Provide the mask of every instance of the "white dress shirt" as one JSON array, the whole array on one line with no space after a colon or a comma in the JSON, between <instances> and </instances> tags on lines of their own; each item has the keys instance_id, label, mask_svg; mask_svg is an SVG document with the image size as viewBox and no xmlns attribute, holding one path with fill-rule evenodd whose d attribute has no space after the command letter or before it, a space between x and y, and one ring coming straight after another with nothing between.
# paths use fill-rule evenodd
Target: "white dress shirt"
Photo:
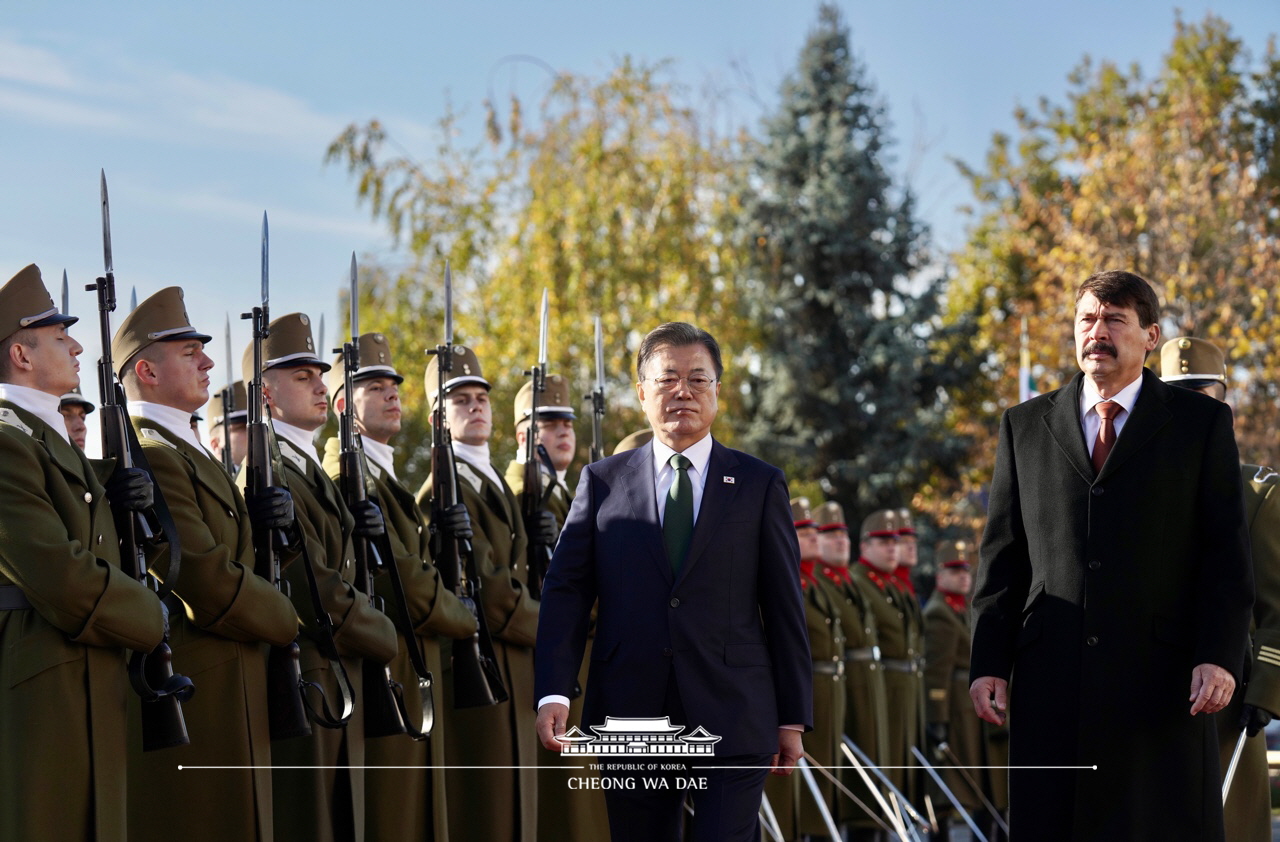
<instances>
[{"instance_id":1,"label":"white dress shirt","mask_svg":"<svg viewBox=\"0 0 1280 842\"><path fill-rule=\"evenodd\" d=\"M213 454L205 447L191 427L191 413L169 406L152 402L131 400L126 403L128 415L139 417L157 424L210 458L214 459Z\"/></svg>"},{"instance_id":2,"label":"white dress shirt","mask_svg":"<svg viewBox=\"0 0 1280 842\"><path fill-rule=\"evenodd\" d=\"M10 383L0 383L0 399L8 401L42 420L62 436L67 442L72 443L66 427L66 420L59 411L61 395L54 395L35 389Z\"/></svg>"},{"instance_id":3,"label":"white dress shirt","mask_svg":"<svg viewBox=\"0 0 1280 842\"><path fill-rule=\"evenodd\" d=\"M687 470L693 490L693 512L695 525L700 511L700 505L706 480L706 473L712 447L712 436L708 434L696 443L680 452L693 463ZM653 451L655 474L655 497L657 504L660 525L664 523L665 515L665 504L675 477L675 471L670 464L670 459L677 452L654 437L653 442Z\"/></svg>"},{"instance_id":4,"label":"white dress shirt","mask_svg":"<svg viewBox=\"0 0 1280 842\"><path fill-rule=\"evenodd\" d=\"M1120 405L1122 409L1112 420L1117 439L1139 395L1143 379L1141 375L1109 399L1100 396L1091 380L1086 376L1080 399L1080 416L1087 448L1091 457L1101 425L1101 417L1096 410L1097 404L1110 400Z\"/></svg>"}]
</instances>

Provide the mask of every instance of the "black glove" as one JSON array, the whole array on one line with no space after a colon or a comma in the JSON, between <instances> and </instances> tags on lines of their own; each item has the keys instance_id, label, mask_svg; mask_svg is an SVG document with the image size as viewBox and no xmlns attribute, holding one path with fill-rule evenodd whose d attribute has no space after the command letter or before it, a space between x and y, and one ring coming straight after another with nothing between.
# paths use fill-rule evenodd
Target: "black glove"
<instances>
[{"instance_id":1,"label":"black glove","mask_svg":"<svg viewBox=\"0 0 1280 842\"><path fill-rule=\"evenodd\" d=\"M459 540L470 540L474 534L465 504L457 503L440 511L440 525L452 537Z\"/></svg>"},{"instance_id":2,"label":"black glove","mask_svg":"<svg viewBox=\"0 0 1280 842\"><path fill-rule=\"evenodd\" d=\"M1249 738L1257 735L1273 718L1271 712L1249 704L1244 704L1240 719L1240 727L1247 732Z\"/></svg>"},{"instance_id":3,"label":"black glove","mask_svg":"<svg viewBox=\"0 0 1280 842\"><path fill-rule=\"evenodd\" d=\"M255 529L280 530L287 529L293 525L295 518L294 506L291 495L285 488L277 486L268 486L257 493L246 498L250 521Z\"/></svg>"},{"instance_id":4,"label":"black glove","mask_svg":"<svg viewBox=\"0 0 1280 842\"><path fill-rule=\"evenodd\" d=\"M554 547L558 538L559 529L554 516L550 511L540 510L534 514L525 518L524 522L529 541L543 546Z\"/></svg>"},{"instance_id":5,"label":"black glove","mask_svg":"<svg viewBox=\"0 0 1280 842\"><path fill-rule=\"evenodd\" d=\"M107 498L113 508L135 511L145 511L154 504L154 486L148 473L142 469L136 468L116 468L107 481L105 488Z\"/></svg>"},{"instance_id":6,"label":"black glove","mask_svg":"<svg viewBox=\"0 0 1280 842\"><path fill-rule=\"evenodd\" d=\"M355 519L354 536L364 539L372 539L380 537L385 534L385 525L381 510L375 503L369 500L365 500L354 504L351 508L351 513Z\"/></svg>"}]
</instances>

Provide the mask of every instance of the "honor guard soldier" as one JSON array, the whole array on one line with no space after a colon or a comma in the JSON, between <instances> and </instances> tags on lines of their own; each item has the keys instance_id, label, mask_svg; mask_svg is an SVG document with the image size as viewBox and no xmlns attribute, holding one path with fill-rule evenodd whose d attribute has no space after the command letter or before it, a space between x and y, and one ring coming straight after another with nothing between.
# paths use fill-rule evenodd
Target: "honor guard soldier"
<instances>
[{"instance_id":1,"label":"honor guard soldier","mask_svg":"<svg viewBox=\"0 0 1280 842\"><path fill-rule=\"evenodd\" d=\"M301 665L303 678L322 687L330 703L341 697L337 672L318 648L318 627L305 565L311 564L324 610L333 622L333 638L347 677L359 686L362 658L386 665L398 654L394 623L354 587L356 572L352 534L376 537L384 530L382 515L371 502L357 511L348 510L335 483L323 472L312 437L328 417L327 389L323 375L331 366L317 357L308 317L296 312L271 321L263 349L263 393L279 447L283 472L275 478L292 496L304 547L300 559L283 570L290 594L301 621ZM362 700L357 686L354 710L345 728L322 727L314 721L311 736L278 741L275 747L274 794L276 839L310 842L365 838L364 767L367 763ZM246 349L242 365L245 382L253 378L253 344ZM243 485L248 471L241 471L236 481Z\"/></svg>"},{"instance_id":2,"label":"honor guard soldier","mask_svg":"<svg viewBox=\"0 0 1280 842\"><path fill-rule=\"evenodd\" d=\"M151 652L164 638L164 607L153 592L120 569L120 546L107 496L128 508L146 504L152 492L144 471L114 472L106 491L82 451L71 443L59 406L61 397L77 386L81 345L66 332L78 319L58 312L36 266L29 264L0 288L0 485L5 503L0 508L0 838L8 840L122 840L126 839L128 678L125 651Z\"/></svg>"},{"instance_id":3,"label":"honor guard soldier","mask_svg":"<svg viewBox=\"0 0 1280 842\"><path fill-rule=\"evenodd\" d=\"M1252 657L1245 671L1245 687L1236 692L1230 704L1215 716L1218 726L1221 773L1225 776L1242 730L1249 731L1224 806L1225 838L1234 842L1272 839L1266 739L1259 731L1280 711L1280 492L1276 492L1279 477L1273 469L1244 463L1242 470L1245 512L1250 534L1255 590L1252 630ZM1168 340L1161 349L1161 379L1174 385L1199 391L1223 402L1226 396L1226 372L1223 351L1208 341L1190 337L1179 337Z\"/></svg>"},{"instance_id":4,"label":"honor guard soldier","mask_svg":"<svg viewBox=\"0 0 1280 842\"><path fill-rule=\"evenodd\" d=\"M93 412L96 408L92 401L85 398L78 387L60 397L59 413L64 417L70 438L83 451L87 441L87 415Z\"/></svg>"},{"instance_id":5,"label":"honor guard soldier","mask_svg":"<svg viewBox=\"0 0 1280 842\"><path fill-rule=\"evenodd\" d=\"M154 478L172 514L182 552L179 578L174 584L170 620L174 663L197 677L198 692L182 705L192 743L160 752L140 752L135 739L130 756L129 826L131 837L158 838L181 826L184 839L272 839L271 754L267 715L266 644L286 645L297 635L297 616L287 597L255 572L251 518L271 525L291 523L292 502L280 488L248 505L220 464L198 441L189 422L193 412L207 401L211 360L203 350L210 337L192 328L179 287L168 287L147 298L120 323L112 342L112 355L128 400L128 410ZM223 767L197 781L173 772L178 765Z\"/></svg>"},{"instance_id":6,"label":"honor guard soldier","mask_svg":"<svg viewBox=\"0 0 1280 842\"><path fill-rule=\"evenodd\" d=\"M539 396L535 444L546 448L555 475L540 465L546 511L554 517L554 536L547 534L547 546L553 546L572 502L572 492L566 483L566 475L576 453L575 414L568 380L559 375L547 375L545 391ZM596 839L601 828L607 827L607 815L603 795L599 789L570 790L558 785L558 778L548 776L549 785L538 788L538 838L571 841ZM518 392L515 401L516 456L509 464L504 478L518 499L524 491L526 455L532 405L532 383L527 381ZM563 769L564 761L552 752L538 752L538 765ZM589 635L578 682L580 687L585 687L593 635ZM570 701L570 721L580 724L583 694ZM542 525L526 523L526 532L531 535ZM576 758L568 758L574 767L582 766ZM579 767L573 774L582 774Z\"/></svg>"},{"instance_id":7,"label":"honor guard soldier","mask_svg":"<svg viewBox=\"0 0 1280 842\"><path fill-rule=\"evenodd\" d=\"M442 638L468 639L476 630L476 620L453 592L442 584L439 571L430 562L427 523L412 494L396 476L392 439L402 429L399 387L404 378L395 368L387 337L379 332L359 336L358 358L361 364L352 377L355 427L361 437L369 495L382 510L392 554L402 580L411 624L433 678L443 676ZM370 840L448 840L444 736L451 726L438 683L431 691L436 720L427 740L419 741L397 735L368 741L366 748L366 838ZM405 705L412 721L422 709L419 685L405 640L399 639L399 651L391 665L392 678L404 687ZM343 360L340 354L326 376L335 412L342 413L346 401ZM341 441L335 436L325 441L324 470L336 483L341 477ZM379 576L374 587L391 611L397 604L389 576ZM464 508L459 505L451 531L456 536L470 535L470 523Z\"/></svg>"},{"instance_id":8,"label":"honor guard soldier","mask_svg":"<svg viewBox=\"0 0 1280 842\"><path fill-rule=\"evenodd\" d=\"M653 436L653 431L648 429L633 432L625 437L617 444L612 452L612 455L632 450L637 449L652 440Z\"/></svg>"},{"instance_id":9,"label":"honor guard soldier","mask_svg":"<svg viewBox=\"0 0 1280 842\"><path fill-rule=\"evenodd\" d=\"M918 711L920 643L912 617L912 606L918 607L914 597L896 585L898 535L902 522L897 510L883 509L866 516L861 526L859 563L851 568L852 575L871 596L869 603L875 616L886 692L887 727L885 731L886 755L879 761L889 779L914 802L912 794L905 789L908 768L917 766L909 749L920 744L920 719Z\"/></svg>"},{"instance_id":10,"label":"honor guard soldier","mask_svg":"<svg viewBox=\"0 0 1280 842\"><path fill-rule=\"evenodd\" d=\"M533 842L537 833L537 742L533 696L533 653L540 603L528 592L526 550L528 540L518 500L492 462L488 446L493 427L489 388L474 349L454 344L451 378L445 382L445 421L452 439L461 497L471 518L475 564L481 582L480 600L509 700L497 704L449 711L453 725L445 735L451 842ZM433 356L424 375L428 395L437 396L439 376L437 357ZM418 505L429 511L432 486L430 478L418 492ZM446 706L451 703L452 693L444 692Z\"/></svg>"},{"instance_id":11,"label":"honor guard soldier","mask_svg":"<svg viewBox=\"0 0 1280 842\"><path fill-rule=\"evenodd\" d=\"M800 551L800 573L813 673L813 730L805 737L805 748L813 762L834 774L842 762L841 741L845 722L847 693L844 657L846 641L841 618L843 597L830 579L824 576L818 541L818 529L807 497L790 499L792 516ZM829 831L813 792L799 772L786 777L770 776L766 781L765 795L769 797L786 840L826 836ZM814 769L812 774L828 813L835 820L849 803L825 775Z\"/></svg>"},{"instance_id":12,"label":"honor guard soldier","mask_svg":"<svg viewBox=\"0 0 1280 842\"><path fill-rule=\"evenodd\" d=\"M897 567L894 573L894 582L902 593L901 605L908 620L908 637L910 646L915 652L914 662L917 691L913 709L916 720L916 734L922 734L925 726L925 688L923 675L925 666L925 658L923 605L918 594L914 577L918 566L918 541L911 510L907 508L896 509L898 521L897 538ZM905 795L914 802L924 795L925 774L922 768L908 774ZM918 740L914 745L923 748Z\"/></svg>"},{"instance_id":13,"label":"honor guard soldier","mask_svg":"<svg viewBox=\"0 0 1280 842\"><path fill-rule=\"evenodd\" d=\"M847 696L843 732L877 765L884 763L887 755L887 707L884 672L881 660L877 622L872 600L881 598L878 590L872 594L869 581L850 570L851 544L843 510L839 503L828 501L814 511L822 574L838 588L845 643L844 655ZM874 835L877 823L846 799L838 813L841 824L848 826L851 837ZM874 808L876 801L862 778L853 767L845 765L841 782L864 803Z\"/></svg>"},{"instance_id":14,"label":"honor guard soldier","mask_svg":"<svg viewBox=\"0 0 1280 842\"><path fill-rule=\"evenodd\" d=\"M977 559L977 547L972 541L950 540L938 544L935 555L936 586L924 609L925 636L926 734L935 762L948 787L968 812L977 818L983 804L978 778L983 772L977 767L986 766L982 722L974 715L968 695L971 638L967 614L967 597L972 585L971 568ZM939 792L933 803L941 805L950 803ZM948 839L945 814L942 818L942 839ZM967 774L956 767L971 769Z\"/></svg>"},{"instance_id":15,"label":"honor guard soldier","mask_svg":"<svg viewBox=\"0 0 1280 842\"><path fill-rule=\"evenodd\" d=\"M554 476L543 476L543 483L551 483L549 496L546 496L546 509L554 515L557 535L567 515L572 495L565 482L566 473L576 453L576 437L573 424L576 415L571 404L569 382L561 375L547 375L545 392L539 398L537 425L535 444L545 448L555 472ZM527 437L529 433L532 392L532 382L526 382L518 392L515 401L516 457L508 465L505 478L512 491L519 497L524 488L524 461Z\"/></svg>"},{"instance_id":16,"label":"honor guard soldier","mask_svg":"<svg viewBox=\"0 0 1280 842\"><path fill-rule=\"evenodd\" d=\"M224 447L230 446L230 463L237 471L247 452L247 400L246 387L243 380L236 380L231 386L232 404L229 408L223 405L224 399L222 390L212 394L210 422L207 435L208 447L217 461L222 462Z\"/></svg>"}]
</instances>

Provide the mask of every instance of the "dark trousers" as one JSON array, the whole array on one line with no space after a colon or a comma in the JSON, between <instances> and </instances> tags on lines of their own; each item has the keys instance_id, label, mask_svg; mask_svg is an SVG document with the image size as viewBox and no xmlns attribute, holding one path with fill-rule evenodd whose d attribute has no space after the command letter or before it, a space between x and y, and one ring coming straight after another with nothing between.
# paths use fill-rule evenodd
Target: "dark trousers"
<instances>
[{"instance_id":1,"label":"dark trousers","mask_svg":"<svg viewBox=\"0 0 1280 842\"><path fill-rule=\"evenodd\" d=\"M599 757L602 778L610 779L605 796L612 842L660 842L681 840L683 827L689 826L691 842L757 842L760 838L758 815L771 755L745 755L729 757L714 756L691 757L673 756L637 756ZM669 684L662 714L670 717L671 722L692 728L702 724L687 722L674 680ZM694 813L686 823L685 806L688 801ZM614 765L647 767L643 768L608 769Z\"/></svg>"}]
</instances>

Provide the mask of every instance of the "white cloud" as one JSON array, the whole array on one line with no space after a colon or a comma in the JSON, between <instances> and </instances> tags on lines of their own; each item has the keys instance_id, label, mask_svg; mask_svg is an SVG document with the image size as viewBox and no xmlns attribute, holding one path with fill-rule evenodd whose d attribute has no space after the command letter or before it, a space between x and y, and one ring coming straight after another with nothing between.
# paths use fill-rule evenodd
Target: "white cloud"
<instances>
[{"instance_id":1,"label":"white cloud","mask_svg":"<svg viewBox=\"0 0 1280 842\"><path fill-rule=\"evenodd\" d=\"M43 87L66 90L75 86L76 80L71 70L56 53L49 50L20 43L5 35L0 35L0 79Z\"/></svg>"},{"instance_id":2,"label":"white cloud","mask_svg":"<svg viewBox=\"0 0 1280 842\"><path fill-rule=\"evenodd\" d=\"M28 93L0 85L0 114L6 114L38 124L87 128L98 130L127 131L129 124L123 115L109 109L77 103L66 98L43 93Z\"/></svg>"}]
</instances>

